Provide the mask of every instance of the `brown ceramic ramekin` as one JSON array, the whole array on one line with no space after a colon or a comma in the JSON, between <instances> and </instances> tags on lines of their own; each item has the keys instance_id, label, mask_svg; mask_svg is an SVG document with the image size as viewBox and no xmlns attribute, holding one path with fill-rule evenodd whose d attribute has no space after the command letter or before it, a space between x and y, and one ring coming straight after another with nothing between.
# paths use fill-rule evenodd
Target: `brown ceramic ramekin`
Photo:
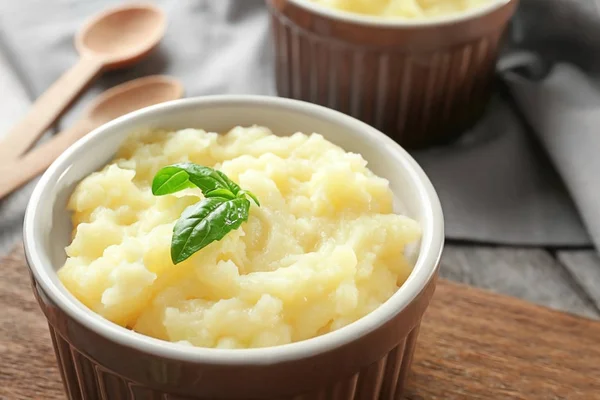
<instances>
[{"instance_id":1,"label":"brown ceramic ramekin","mask_svg":"<svg viewBox=\"0 0 600 400\"><path fill-rule=\"evenodd\" d=\"M32 278L34 292L47 319L68 399L139 400L229 399L332 400L400 399L418 334L421 319L434 291L444 234L442 214L438 198L428 178L408 153L381 132L347 115L313 104L274 97L246 96L217 96L182 100L150 107L124 116L92 132L66 151L43 175L31 196L24 223L25 250ZM178 129L194 127L217 132L227 131L236 125L249 126L254 124L270 127L276 134L287 135L297 131L322 133L324 137L349 151L363 154L373 172L388 179L396 200L396 209L420 222L423 234L413 254L415 265L408 279L388 301L360 320L333 332L311 339L286 345L255 349L223 349L199 348L163 341L139 334L112 323L88 309L66 290L55 273L65 262L64 248L70 242L71 222L65 204L77 182L109 161L129 132L141 129L155 128Z\"/></svg>"},{"instance_id":2,"label":"brown ceramic ramekin","mask_svg":"<svg viewBox=\"0 0 600 400\"><path fill-rule=\"evenodd\" d=\"M374 126L406 148L418 148L449 141L471 126L481 116L490 97L496 62L505 29L516 8L518 0L490 0L490 4L452 16L413 21L357 15L346 12L331 10L308 0L266 0L271 13L275 47L276 90L280 96L308 101L341 111Z\"/></svg>"}]
</instances>

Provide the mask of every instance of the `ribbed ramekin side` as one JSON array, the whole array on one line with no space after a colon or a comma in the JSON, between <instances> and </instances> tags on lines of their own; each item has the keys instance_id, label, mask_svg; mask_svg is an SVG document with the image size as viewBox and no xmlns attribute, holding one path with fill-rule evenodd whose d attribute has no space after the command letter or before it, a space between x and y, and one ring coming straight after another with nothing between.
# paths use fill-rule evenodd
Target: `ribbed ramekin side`
<instances>
[{"instance_id":1,"label":"ribbed ramekin side","mask_svg":"<svg viewBox=\"0 0 600 400\"><path fill-rule=\"evenodd\" d=\"M473 124L482 114L489 99L495 71L494 67L505 26L490 31L484 36L431 49L408 48L401 46L373 46L343 42L338 39L310 32L277 10L272 9L272 29L274 34L276 87L280 96L312 102L340 111L359 119L384 132L405 147L417 148L449 141Z\"/></svg>"}]
</instances>

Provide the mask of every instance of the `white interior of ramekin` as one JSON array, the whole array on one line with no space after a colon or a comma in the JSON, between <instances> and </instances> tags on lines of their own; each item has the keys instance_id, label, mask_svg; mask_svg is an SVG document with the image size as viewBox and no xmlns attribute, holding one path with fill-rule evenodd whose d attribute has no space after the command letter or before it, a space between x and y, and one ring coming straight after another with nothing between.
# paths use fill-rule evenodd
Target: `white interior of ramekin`
<instances>
[{"instance_id":1,"label":"white interior of ramekin","mask_svg":"<svg viewBox=\"0 0 600 400\"><path fill-rule=\"evenodd\" d=\"M409 154L385 135L365 124L344 114L319 106L294 100L259 96L209 96L175 101L154 106L129 114L99 128L80 140L57 159L41 178L30 199L25 218L24 237L26 255L35 278L51 300L71 317L88 328L113 341L149 353L180 360L219 364L267 364L302 358L340 346L378 328L408 305L420 292L436 271L444 240L443 218L439 200L428 178ZM56 272L65 261L64 248L70 240L71 226L70 216L66 209L67 200L77 182L109 161L127 134L134 130L148 128L187 128L192 127L221 132L238 125L250 125L254 124L267 126L280 136L298 131L319 133L347 150L363 154L374 172L388 179L394 192L401 202L402 210L422 224L423 234L414 270L407 281L387 302L367 316L341 329L316 338L280 346L256 349L214 349L189 347L148 337L113 324L90 310L74 298L59 281Z\"/></svg>"},{"instance_id":2,"label":"white interior of ramekin","mask_svg":"<svg viewBox=\"0 0 600 400\"><path fill-rule=\"evenodd\" d=\"M320 15L333 19L349 23L385 27L405 27L428 26L451 24L477 18L492 12L515 0L490 0L489 4L486 4L465 10L466 11L445 15L415 19L384 17L360 14L332 8L323 5L310 0L286 0Z\"/></svg>"}]
</instances>

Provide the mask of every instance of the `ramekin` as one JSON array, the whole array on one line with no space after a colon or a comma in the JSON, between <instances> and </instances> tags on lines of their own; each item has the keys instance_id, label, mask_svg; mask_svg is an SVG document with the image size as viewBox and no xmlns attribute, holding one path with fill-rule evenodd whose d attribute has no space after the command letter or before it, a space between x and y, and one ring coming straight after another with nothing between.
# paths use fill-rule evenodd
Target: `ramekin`
<instances>
[{"instance_id":1,"label":"ramekin","mask_svg":"<svg viewBox=\"0 0 600 400\"><path fill-rule=\"evenodd\" d=\"M309 0L266 0L271 16L275 48L276 87L280 96L308 101L335 109L355 117L379 129L406 148L421 148L450 141L476 122L483 112L490 96L498 54L507 25L516 8L518 0L491 0L489 4L454 15L414 21L367 16L329 9Z\"/></svg>"},{"instance_id":2,"label":"ramekin","mask_svg":"<svg viewBox=\"0 0 600 400\"><path fill-rule=\"evenodd\" d=\"M382 133L357 120L338 112L316 105L288 99L254 96L215 96L180 100L153 106L127 115L98 128L72 146L55 161L39 181L29 201L24 224L24 243L35 295L47 319L59 366L69 399L162 399L297 399L399 399L408 372L422 316L433 294L444 236L442 211L434 189L423 171L403 149ZM222 133L236 125L265 125L283 136L297 131L318 132L347 150L363 154L374 172L388 179L396 198L398 209L421 222L423 234L416 253L415 267L405 284L385 303L367 316L343 328L316 338L277 347L237 350L198 348L170 343L139 334L112 323L91 311L73 297L59 281L56 272L65 261L64 247L68 244L72 227L65 203L77 182L109 161L128 133L141 128L201 128Z\"/></svg>"}]
</instances>

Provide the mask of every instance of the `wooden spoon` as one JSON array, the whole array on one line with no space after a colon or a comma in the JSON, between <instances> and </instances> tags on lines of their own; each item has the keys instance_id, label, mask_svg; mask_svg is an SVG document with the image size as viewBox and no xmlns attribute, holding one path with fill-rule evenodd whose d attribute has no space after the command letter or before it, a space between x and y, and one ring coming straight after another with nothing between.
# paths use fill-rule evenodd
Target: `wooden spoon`
<instances>
[{"instance_id":1,"label":"wooden spoon","mask_svg":"<svg viewBox=\"0 0 600 400\"><path fill-rule=\"evenodd\" d=\"M136 62L147 54L157 45L164 33L166 23L164 15L159 9L149 5L129 5L112 9L100 14L88 22L75 38L75 44L80 56L79 61L65 73L38 98L24 118L12 128L0 143L0 160L15 159L29 149L33 144L48 128L52 126L77 97L102 70L124 67Z\"/></svg>"},{"instance_id":2,"label":"wooden spoon","mask_svg":"<svg viewBox=\"0 0 600 400\"><path fill-rule=\"evenodd\" d=\"M94 103L88 108L83 117L68 129L59 133L18 159L5 160L0 167L0 199L23 185L42 172L65 150L72 144L92 130L101 125L130 112L155 104L180 98L183 94L183 87L177 80L164 76L150 76L131 81L117 86L108 90L98 97Z\"/></svg>"}]
</instances>

